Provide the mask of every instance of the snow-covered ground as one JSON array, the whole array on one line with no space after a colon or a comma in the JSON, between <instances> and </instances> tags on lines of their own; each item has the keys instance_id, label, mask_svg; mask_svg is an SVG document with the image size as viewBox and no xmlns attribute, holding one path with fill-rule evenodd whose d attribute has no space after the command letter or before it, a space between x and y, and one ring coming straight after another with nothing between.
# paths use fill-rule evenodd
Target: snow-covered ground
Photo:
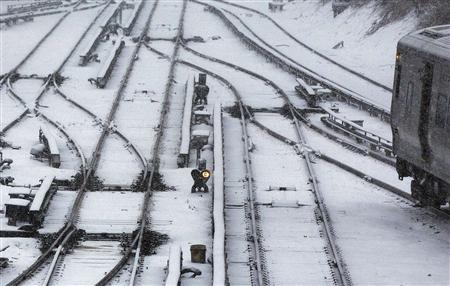
<instances>
[{"instance_id":1,"label":"snow-covered ground","mask_svg":"<svg viewBox=\"0 0 450 286\"><path fill-rule=\"evenodd\" d=\"M182 285L211 285L213 280L213 221L214 175L208 183L209 193L191 193L191 170L197 167L196 152L191 149L188 167L178 169L177 160L180 148L186 79L198 76L198 71L181 63L177 63L165 110L162 105L168 82L170 62L142 45L123 91L110 128L121 132L126 139L111 131L106 137L95 173L106 185L112 185L113 189L85 193L74 225L90 234L130 234L138 228L145 193L114 189L118 186L130 187L144 167L139 157L126 142L133 143L151 169L157 163L164 183L170 187L167 191L153 191L148 208L148 225L151 230L168 236L168 241L140 259L135 285L162 285L165 280L167 260L171 246L179 245L183 252L183 267L198 268L203 274L194 278L183 274ZM290 146L277 140L248 121L250 147L243 145L240 121L225 112L223 121L224 143L225 249L228 280L233 285L251 285L252 255L249 230L247 177L243 149L249 147L250 152L259 240L262 246L263 265L270 285L333 285L322 226L315 204L304 159ZM436 216L317 157L312 160L339 250L354 285L384 285L388 284L449 285L449 229L447 220ZM97 47L98 60L79 67L79 57L106 18L112 14L119 2L111 4L88 31L88 26L104 6L71 13L19 71L23 73L45 76L57 69L85 30L86 35L60 72L66 78L58 87L50 86L38 103L38 111L58 123L79 146L89 162L132 56L136 42L156 1L146 1L130 37L123 37L121 29ZM372 1L358 10L352 8L332 19L331 2L296 0L287 3L284 11L268 14L297 38L340 63L385 85L391 86L396 41L415 26L413 16L387 26L372 35L365 35L378 16ZM22 149L2 148L3 158L13 158L12 168L3 170L0 176L14 176L17 189L0 185L0 231L15 230L23 224L8 226L4 205L10 191L26 191L48 173L68 180L80 169L81 161L73 145L58 130L31 113L4 135L4 139ZM184 26L184 40L200 35L206 42L186 42L189 48L260 74L279 85L296 107L303 108L307 105L295 92L296 78L250 49L216 16L197 3L188 2ZM181 47L177 59L196 64L226 79L236 88L245 104L255 108L269 108L271 112L255 114L255 119L274 131L294 141L299 141L291 120L272 111L286 103L268 83L216 62L208 61ZM253 13L218 2L207 2L233 11L264 40L295 60L351 89L356 89L377 100L380 105L389 106L389 92L380 93L378 88L339 71L336 67L302 48L266 19ZM119 240L110 236L111 241L92 241L89 237L59 259L51 284L70 285L93 285L111 269L123 254ZM355 153L304 126L302 130L311 148L407 192L411 180L399 181L396 169L369 157ZM63 14L36 18L33 22L1 28L1 75L16 66ZM147 45L169 56L173 53L174 43L169 40L176 36L183 1L160 0L149 25ZM1 286L12 279L39 257L38 242L33 238L2 238L0 242L0 256L10 259L9 267L1 270ZM59 189L52 199L40 233L55 233L62 227L71 211L77 192ZM61 168L51 168L47 161L33 160L28 152L37 143L39 125L45 125L55 137L61 156ZM337 106L341 115L349 120L364 119L364 128L391 140L390 125L343 102L321 102L326 107ZM95 77L114 47L113 42L122 39L126 42L104 90L96 87L87 81ZM208 75L209 90L207 110L212 112L214 104L220 102L225 109L234 105L236 99L228 86ZM32 111L44 83L43 79L20 79L12 83L12 87ZM1 89L0 124L2 128L25 110L3 85ZM191 262L190 247L195 244L205 244L207 262L203 264ZM129 284L132 263L130 259L110 284L118 285ZM26 284L41 285L49 268L49 260ZM238 1L267 14L268 1ZM201 156L207 159L207 169L213 169L212 150L205 148ZM158 152L158 162L152 161L158 131L162 134ZM235 17L227 15L250 38L255 38ZM122 23L126 23L133 10L123 10ZM319 113L308 116L312 122L321 125ZM63 97L65 96L90 111L86 112ZM164 125L159 126L161 113L166 110ZM345 41L341 49L331 49L339 41ZM213 126L199 127L212 132ZM275 187L289 187L282 191Z\"/></svg>"},{"instance_id":2,"label":"snow-covered ground","mask_svg":"<svg viewBox=\"0 0 450 286\"><path fill-rule=\"evenodd\" d=\"M376 8L376 1L370 1L360 9L350 7L334 18L330 0L325 4L320 0L295 1L287 2L282 12L270 12L268 8L268 0L257 1L253 0L236 1L230 0L232 2L255 9L266 14L275 20L299 40L346 66L388 86L392 86L393 78L396 44L401 37L414 30L417 24L417 20L412 14L400 21L395 22L379 29L376 33L369 36L368 32L374 23L378 22L380 13ZM254 18L267 22L250 12L245 12L249 19ZM344 40L344 47L340 49L333 49L333 46Z\"/></svg>"},{"instance_id":3,"label":"snow-covered ground","mask_svg":"<svg viewBox=\"0 0 450 286\"><path fill-rule=\"evenodd\" d=\"M102 7L91 9L89 9L69 14L41 46L36 51L24 65L19 68L18 72L25 75L37 74L40 76L46 76L56 71L56 70L62 63L65 57L67 57L73 47L101 9ZM67 35L71 35L71 37L67 37Z\"/></svg>"}]
</instances>

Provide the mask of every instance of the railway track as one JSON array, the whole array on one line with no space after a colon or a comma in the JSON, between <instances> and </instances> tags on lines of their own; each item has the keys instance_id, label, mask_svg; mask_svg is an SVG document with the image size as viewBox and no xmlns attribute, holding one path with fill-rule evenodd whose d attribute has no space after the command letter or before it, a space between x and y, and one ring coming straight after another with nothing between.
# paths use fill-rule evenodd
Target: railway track
<instances>
[{"instance_id":1,"label":"railway track","mask_svg":"<svg viewBox=\"0 0 450 286\"><path fill-rule=\"evenodd\" d=\"M243 103L242 98L236 88L228 81L219 75L190 62L179 60L178 62L192 68L196 69L209 75L221 82L230 89L235 96L239 107L239 115L241 123L243 135L242 139L244 143L244 159L246 173L245 178L248 208L246 217L250 218L249 227L250 231L248 235L251 239L250 247L252 255L250 261L251 280L253 285L266 285L270 284L266 267L263 263L265 260L262 247L260 241L260 232L258 224L257 205L257 201L255 195L254 179L252 173L250 153L251 145L247 128L247 122L254 122L255 120L249 110ZM328 217L312 166L311 159L305 155L309 177L313 184L313 191L323 225L325 235L330 257L330 266L332 266L333 276L337 285L348 285L348 279L345 275L344 267L341 259L338 255L338 251L333 238L330 224ZM164 57L168 57L163 53L154 49L152 50ZM301 126L297 122L298 129ZM297 117L293 117L295 121Z\"/></svg>"},{"instance_id":2,"label":"railway track","mask_svg":"<svg viewBox=\"0 0 450 286\"><path fill-rule=\"evenodd\" d=\"M330 132L301 115L305 124L313 130L326 137L342 145L346 148L354 151L361 154L368 155L372 157L377 160L381 161L392 166L395 166L395 162L390 158L377 151L372 150L365 148L362 146L354 143L349 140L346 140ZM267 84L278 94L284 99L284 101L291 104L293 109L295 109L297 113L302 112L295 108L293 104L284 90L277 85L271 80L257 73L250 70L234 64L203 54L192 49L185 45L183 45L184 49L189 52L197 56L210 61L218 63L225 66L241 72L259 80ZM348 133L352 133L349 130ZM354 135L357 136L356 132Z\"/></svg>"},{"instance_id":3,"label":"railway track","mask_svg":"<svg viewBox=\"0 0 450 286\"><path fill-rule=\"evenodd\" d=\"M47 92L50 85L55 82L55 77L61 70L71 56L84 38L87 33L92 27L98 18L101 16L111 3L109 1L102 10L100 10L84 32L82 34L68 54L62 61L53 73L51 77L46 78L44 84L40 89L37 96L34 100L34 107L29 105L31 100L24 100L19 94L19 92L13 89L13 81L20 80L20 75L18 76L19 69L23 67L41 46L71 12L67 12L38 43L15 67L2 78L2 84L6 83L8 92L12 95L25 107L25 111L19 116L4 128L2 132L9 130L29 113L34 113L39 115L38 108L41 97Z\"/></svg>"},{"instance_id":4,"label":"railway track","mask_svg":"<svg viewBox=\"0 0 450 286\"><path fill-rule=\"evenodd\" d=\"M329 89L340 98L344 99L350 103L353 103L361 107L361 109L368 111L386 121L389 121L390 115L388 108L385 106L381 106L367 99L362 95L356 93L320 75L313 71L309 70L294 60L289 59L290 63L286 60L290 56L279 56L275 55L275 51L278 51L278 55L283 53L265 41L260 37L249 27L244 23L242 24L252 35L255 39L268 47L269 48L265 48L240 30L225 14L226 13L234 17L238 17L228 10L224 12L214 6L204 2L193 0L193 2L204 6L208 8L208 10L215 14L230 28L233 33L247 45L264 56L269 60L283 69L297 77L305 78L313 82L318 83Z\"/></svg>"},{"instance_id":5,"label":"railway track","mask_svg":"<svg viewBox=\"0 0 450 286\"><path fill-rule=\"evenodd\" d=\"M76 8L81 5L83 1L77 1L72 9L68 11L65 11L64 15L52 26L51 27L28 53L26 53L25 57L11 69L2 75L2 79L0 82L0 86L12 75L18 71L18 69L22 67L36 52L48 39L61 25L66 19L70 15L75 13L78 11L81 11ZM105 5L101 12L108 7L111 3L111 1L106 1L101 4L95 5L95 7L88 7L89 9L98 7L102 5ZM47 76L45 73L43 76Z\"/></svg>"},{"instance_id":6,"label":"railway track","mask_svg":"<svg viewBox=\"0 0 450 286\"><path fill-rule=\"evenodd\" d=\"M175 66L177 62L177 56L183 36L183 28L184 18L187 2L188 1L184 0L180 16L174 48L171 56L170 57L170 65L168 78L162 103L162 110L160 114L158 126L160 127L159 131L157 134L150 162L152 162L149 173L148 178L144 181L145 195L139 219L139 227L131 243L120 260L111 271L106 274L96 285L105 285L111 281L125 265L131 257L133 261L129 281L129 285L134 285L136 281L136 277L140 266L140 260L145 242L146 230L149 220L148 216L149 210L149 202L153 191L152 188L152 183L155 177L155 174L158 173L160 164L159 151L163 132L162 128L165 124L166 117L168 112L168 103L174 80ZM145 30L141 37L141 44L147 33L147 30ZM156 3L152 12L152 16L156 8ZM149 22L145 27L149 28Z\"/></svg>"},{"instance_id":7,"label":"railway track","mask_svg":"<svg viewBox=\"0 0 450 286\"><path fill-rule=\"evenodd\" d=\"M389 92L392 92L392 88L387 86L372 79L368 77L363 74L353 70L329 57L305 43L301 41L290 33L271 17L264 13L255 9L247 7L243 5L222 0L213 0L219 3L223 3L234 7L257 14L262 17L270 21L274 25L283 33L288 37L294 41L299 45L305 48L313 53L318 56L333 64L354 75L368 82Z\"/></svg>"},{"instance_id":8,"label":"railway track","mask_svg":"<svg viewBox=\"0 0 450 286\"><path fill-rule=\"evenodd\" d=\"M33 272L39 269L47 260L51 255L53 251L57 246L59 250L54 256L49 273L45 280L45 284L49 283L60 254L66 243L71 240L76 233L76 222L84 194L87 190L87 186L94 175L98 162L103 144L108 133L110 132L109 127L113 119L114 114L117 109L120 96L120 92L118 92L114 102L106 120L104 126L102 133L98 141L91 161L88 167L84 167L83 176L83 183L78 192L69 217L63 228L57 233L59 234L49 248L28 268L17 277L7 284L10 285L17 285L31 276ZM58 127L59 125L40 112L38 109L40 100L49 87L49 82L53 81L58 92L69 102L93 117L95 116L92 112L71 100L61 92L57 84L54 76L48 78L44 88L36 99L35 104L34 112L38 115L46 119ZM73 53L87 32L87 29L63 62L58 68L54 75L61 70ZM139 156L144 166L144 175L146 175L147 166L146 161L136 148L131 144L132 147ZM122 83L124 85L128 76L131 71L135 58L131 58L130 65ZM129 141L119 130L114 131L124 140ZM74 139L68 138L70 142ZM93 24L92 22L89 26L90 28ZM84 159L83 164L87 161ZM82 158L85 158L83 154Z\"/></svg>"},{"instance_id":9,"label":"railway track","mask_svg":"<svg viewBox=\"0 0 450 286\"><path fill-rule=\"evenodd\" d=\"M392 166L392 162L376 153L369 152L350 142L346 142L316 125L312 123L302 114L295 108L289 97L284 90L271 80L257 73L227 62L198 52L183 44L183 48L187 51L197 56L212 62L218 63L251 76L271 86L276 93L280 95L286 103L291 113L291 118L297 118L297 123L293 122L299 131L299 120L303 123L305 127L309 127L312 131L316 132L357 153L368 154L375 159ZM318 154L320 158L334 165L372 183L377 186L387 190L407 200L413 204L418 204L418 201L412 198L410 194L392 185L374 177L344 162L342 162L337 158L324 153L317 149L312 148L307 144L300 142L296 142L268 128L254 118L250 110L246 107L246 112L249 117L251 122L275 138L298 149L300 144L305 146L312 152ZM435 208L427 207L430 211L441 216L448 217L446 212ZM241 97L239 97L241 104L244 104Z\"/></svg>"},{"instance_id":10,"label":"railway track","mask_svg":"<svg viewBox=\"0 0 450 286\"><path fill-rule=\"evenodd\" d=\"M345 164L334 158L327 156L322 156L319 152L318 158L326 161L337 166L337 167L361 178L364 180L394 194L411 202L411 206L415 204L415 201L411 199L410 195L382 181L374 179L360 171ZM283 143L293 146L297 150L298 154L306 156L306 153L313 157L317 153L311 149L305 141L299 142L289 139L266 127L255 119L249 111L248 114L249 121L255 124L254 125ZM179 62L206 73L213 77L220 78L218 75L196 65L180 60ZM292 109L292 121L297 121L295 129L300 131L300 124L296 118L297 116L301 117ZM430 211L433 216L437 215L443 217L444 219L448 219L448 215L432 209ZM225 80L224 85L233 90L232 85ZM344 275L343 279L347 279L343 283L351 283L349 280L349 276ZM317 201L323 201L319 193L319 195ZM325 216L328 217L327 211L325 209ZM317 179L312 180L317 184ZM162 57L165 54L160 53ZM300 136L304 138L304 134ZM303 153L299 151L303 149ZM246 112L242 112L243 115Z\"/></svg>"}]
</instances>

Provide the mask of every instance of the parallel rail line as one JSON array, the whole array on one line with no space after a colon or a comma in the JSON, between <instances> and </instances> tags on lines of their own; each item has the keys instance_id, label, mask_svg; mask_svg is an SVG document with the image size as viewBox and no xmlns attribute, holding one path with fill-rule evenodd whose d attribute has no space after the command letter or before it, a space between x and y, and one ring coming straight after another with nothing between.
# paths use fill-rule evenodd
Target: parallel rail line
<instances>
[{"instance_id":1,"label":"parallel rail line","mask_svg":"<svg viewBox=\"0 0 450 286\"><path fill-rule=\"evenodd\" d=\"M305 123L305 125L322 134L332 139L338 143L342 143L342 139L332 134L313 124L302 115L295 108L284 91L272 81L259 74L233 64L224 61L198 52L184 45L183 46L186 51L190 52L202 58L219 63L250 75L268 84L281 95L291 108L292 114L292 118L298 118ZM373 177L329 155L321 153L320 150L310 149L319 158L340 168L364 180L407 200L413 204L417 205L418 201L416 200L408 193L379 179ZM299 143L289 139L272 130L256 120L248 109L245 108L251 122L270 135L279 140L294 147L299 153ZM396 163L375 152L368 151L372 157L390 165L394 165ZM428 210L437 215L444 217L450 217L448 213L437 208L427 207ZM302 131L297 127L300 124L295 124L297 130ZM301 144L309 147L308 144L302 143ZM214 72L210 74L214 77ZM352 144L351 146L356 146Z\"/></svg>"},{"instance_id":2,"label":"parallel rail line","mask_svg":"<svg viewBox=\"0 0 450 286\"><path fill-rule=\"evenodd\" d=\"M301 69L293 65L288 63L283 59L275 55L261 46L238 29L228 18L222 11L214 6L207 3L195 0L191 0L191 1L206 7L220 18L240 39L254 50L263 55L268 59L286 71L298 77L303 77L315 82L318 82L325 87L333 91L339 97L346 99L350 102L354 102L362 108L380 116L383 120L390 121L390 111L376 104L371 102L362 96L342 86L333 82L314 72L310 71L299 63L295 64L301 67ZM242 23L257 39L273 50L278 52L281 55L282 53L259 37L255 32L244 23ZM229 14L236 17L232 12L226 11ZM284 56L285 58L289 58L288 56Z\"/></svg>"},{"instance_id":3,"label":"parallel rail line","mask_svg":"<svg viewBox=\"0 0 450 286\"><path fill-rule=\"evenodd\" d=\"M224 0L214 0L214 1L236 7L245 10L255 13L267 19L271 22L286 35L293 40L303 47L324 59L332 63L348 72L352 73L352 74L365 80L376 86L384 89L392 93L392 88L391 88L368 77L361 73L349 68L346 66L336 61L315 49L309 45L301 41L291 34L276 21L268 15L255 9L244 6L236 3L232 3Z\"/></svg>"},{"instance_id":4,"label":"parallel rail line","mask_svg":"<svg viewBox=\"0 0 450 286\"><path fill-rule=\"evenodd\" d=\"M67 12L50 30L36 45L22 60L22 61L3 77L0 83L2 84L6 82L8 91L24 106L26 110L19 116L5 127L1 132L2 134L13 127L18 123L29 113L33 112L38 115L41 114L38 109L39 109L39 102L41 98L48 90L50 84L55 82L55 77L61 70L66 63L73 54L76 49L97 20L105 11L113 1L109 0L103 9L99 11L88 27L86 29L77 42L54 73L52 74L51 78L47 78L39 94L35 100L35 105L33 110L30 110L24 100L13 90L11 81L13 76L17 73L18 69L23 66L42 44L56 29L62 22L71 12ZM46 119L48 117L42 117Z\"/></svg>"},{"instance_id":5,"label":"parallel rail line","mask_svg":"<svg viewBox=\"0 0 450 286\"><path fill-rule=\"evenodd\" d=\"M132 69L132 64L137 59L133 56L121 83L121 87L116 94L115 99L107 118L101 135L98 141L89 166L84 168L83 182L78 192L70 213L70 215L65 224L58 232L59 234L48 249L44 253L40 255L38 259L18 276L6 285L18 285L32 275L47 259L52 253L55 248L59 246L64 246L63 242L67 242L71 236L75 234L77 229L75 224L76 218L79 212L84 195L87 190L87 184L94 174L99 160L102 147L107 135L110 131L108 127L110 126L115 113L118 107L121 93L123 90ZM38 108L39 104L39 100L48 88L50 80L54 80L56 72L47 81L41 93L36 100L35 112L39 115L48 120L50 119L43 114L39 113ZM86 31L57 70L59 72L77 47L87 32L87 29ZM49 271L52 272L53 268Z\"/></svg>"},{"instance_id":6,"label":"parallel rail line","mask_svg":"<svg viewBox=\"0 0 450 286\"><path fill-rule=\"evenodd\" d=\"M395 166L395 162L390 158L386 157L379 153L371 150L367 150L349 141L343 139L324 129L302 116L305 124L313 130L325 136L338 143L359 153L370 156L376 159L392 166ZM278 86L271 80L257 73L234 64L203 54L183 44L184 49L189 52L197 56L213 62L216 62L223 65L251 76L266 83L274 89L276 93L280 94L283 98L288 99L288 96L283 89ZM296 110L297 114L299 112Z\"/></svg>"},{"instance_id":7,"label":"parallel rail line","mask_svg":"<svg viewBox=\"0 0 450 286\"><path fill-rule=\"evenodd\" d=\"M250 213L252 228L252 236L255 247L254 254L254 258L256 261L256 269L252 269L255 271L258 278L255 285L269 285L265 267L262 263L261 255L262 249L259 241L254 202L255 200L253 192L253 179L251 175L251 171L249 149L250 143L248 142L247 121L246 116L248 116L248 121L255 122L256 120L248 109L244 104L241 96L235 87L228 81L224 78L197 65L183 61L179 62L206 73L224 83L232 92L236 97L239 107L245 145L244 144L246 168L248 178L246 181L248 185ZM345 282L348 278L344 278L345 272L344 267L338 255L337 247L335 245L333 237L331 232L330 225L325 207L322 202L320 192L312 167L311 163L307 163L309 172L314 185L313 190L315 194L318 206L323 218L323 223L326 234L329 247L331 251L330 255L333 262L331 265L336 268L331 270L336 274L335 277L339 285L349 285Z\"/></svg>"},{"instance_id":8,"label":"parallel rail line","mask_svg":"<svg viewBox=\"0 0 450 286\"><path fill-rule=\"evenodd\" d=\"M143 205L139 218L140 225L137 234L134 238L130 246L120 260L110 272L106 274L104 278L99 281L96 285L106 285L123 267L134 252L134 257L129 285L134 285L137 272L139 265L139 260L141 253L145 231L149 220L148 215L149 202L152 195L152 182L156 173L159 171L159 149L163 133L163 129L168 111L168 101L172 90L174 79L175 67L177 62L177 58L184 31L184 18L187 4L187 0L183 0L182 10L180 16L175 45L171 56L170 57L170 65L168 79L166 86L162 103L163 107L159 119L159 131L157 134L155 144L153 148L150 172L147 180L145 180L146 184L146 188ZM147 23L147 28L141 36L140 44L141 42L142 44L150 23ZM152 15L156 8L156 3L152 12Z\"/></svg>"}]
</instances>

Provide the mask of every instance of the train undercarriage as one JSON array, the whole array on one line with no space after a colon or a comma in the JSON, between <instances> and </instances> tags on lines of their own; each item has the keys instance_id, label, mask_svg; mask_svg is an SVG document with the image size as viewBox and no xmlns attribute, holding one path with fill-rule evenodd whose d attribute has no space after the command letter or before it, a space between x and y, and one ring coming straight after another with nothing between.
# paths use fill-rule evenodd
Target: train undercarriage
<instances>
[{"instance_id":1,"label":"train undercarriage","mask_svg":"<svg viewBox=\"0 0 450 286\"><path fill-rule=\"evenodd\" d=\"M450 202L450 184L449 184L442 180L404 160L397 158L396 168L400 179L404 177L412 177L413 179L411 183L411 193L412 197L419 201L422 205L427 206L439 207Z\"/></svg>"}]
</instances>

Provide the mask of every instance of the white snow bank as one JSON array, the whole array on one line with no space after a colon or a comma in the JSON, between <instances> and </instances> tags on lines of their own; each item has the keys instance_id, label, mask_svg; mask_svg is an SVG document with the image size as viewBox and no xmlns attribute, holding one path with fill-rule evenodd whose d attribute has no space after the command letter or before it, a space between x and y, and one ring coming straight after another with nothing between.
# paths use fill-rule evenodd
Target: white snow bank
<instances>
[{"instance_id":1,"label":"white snow bank","mask_svg":"<svg viewBox=\"0 0 450 286\"><path fill-rule=\"evenodd\" d=\"M224 251L225 245L225 233L224 210L224 167L223 163L222 118L221 106L220 103L216 103L214 107L214 117L213 121L214 127L214 182L213 205L214 234L213 249L213 285L225 285L225 255Z\"/></svg>"}]
</instances>

